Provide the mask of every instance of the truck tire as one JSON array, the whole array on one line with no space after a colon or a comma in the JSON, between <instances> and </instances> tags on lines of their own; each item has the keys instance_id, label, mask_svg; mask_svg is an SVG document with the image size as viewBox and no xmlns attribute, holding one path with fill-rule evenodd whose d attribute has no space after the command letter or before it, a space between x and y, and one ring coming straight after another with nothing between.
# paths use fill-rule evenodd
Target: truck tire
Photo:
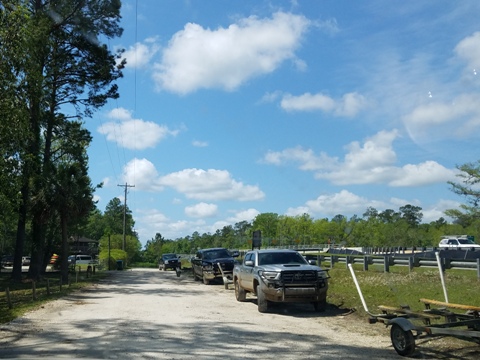
<instances>
[{"instance_id":1,"label":"truck tire","mask_svg":"<svg viewBox=\"0 0 480 360\"><path fill-rule=\"evenodd\" d=\"M209 285L210 281L210 280L205 277L205 275L203 275L203 282L205 285Z\"/></svg>"},{"instance_id":2,"label":"truck tire","mask_svg":"<svg viewBox=\"0 0 480 360\"><path fill-rule=\"evenodd\" d=\"M194 281L198 281L198 278L196 274L194 269L192 267L192 272Z\"/></svg>"},{"instance_id":3,"label":"truck tire","mask_svg":"<svg viewBox=\"0 0 480 360\"><path fill-rule=\"evenodd\" d=\"M265 295L258 285L257 286L256 290L257 296L257 302L258 310L260 313L264 313L268 312L269 306L269 301L265 299Z\"/></svg>"},{"instance_id":4,"label":"truck tire","mask_svg":"<svg viewBox=\"0 0 480 360\"><path fill-rule=\"evenodd\" d=\"M237 279L235 279L234 284L236 300L240 302L244 302L246 299L246 291L241 287L240 286Z\"/></svg>"}]
</instances>

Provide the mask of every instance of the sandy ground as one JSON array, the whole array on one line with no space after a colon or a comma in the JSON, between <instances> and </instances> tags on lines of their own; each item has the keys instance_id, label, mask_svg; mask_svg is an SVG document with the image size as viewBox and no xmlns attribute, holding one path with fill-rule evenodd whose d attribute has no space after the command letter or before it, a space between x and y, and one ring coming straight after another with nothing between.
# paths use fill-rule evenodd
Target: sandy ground
<instances>
[{"instance_id":1,"label":"sandy ground","mask_svg":"<svg viewBox=\"0 0 480 360\"><path fill-rule=\"evenodd\" d=\"M354 314L348 315L330 305L325 313L315 313L311 304L281 304L275 307L271 313L263 314L258 312L254 296L243 304L235 300L233 285L227 291L222 284L204 285L200 282L195 282L188 272L177 278L174 271L142 270L112 272L112 276L98 284L59 300L50 303L8 324L0 325L0 358L32 359L40 357L53 358L130 359L364 359L402 359L391 346L388 329L379 324L369 325L365 319L360 319ZM480 345L460 341L457 347L445 349L442 338L431 341L418 342L415 358L436 359L480 359Z\"/></svg>"}]
</instances>

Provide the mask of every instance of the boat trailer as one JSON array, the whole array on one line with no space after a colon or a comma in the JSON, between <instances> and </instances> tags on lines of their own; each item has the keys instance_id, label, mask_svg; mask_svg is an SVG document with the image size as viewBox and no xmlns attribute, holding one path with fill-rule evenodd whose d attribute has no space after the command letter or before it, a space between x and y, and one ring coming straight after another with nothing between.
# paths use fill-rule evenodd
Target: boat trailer
<instances>
[{"instance_id":1,"label":"boat trailer","mask_svg":"<svg viewBox=\"0 0 480 360\"><path fill-rule=\"evenodd\" d=\"M411 356L415 351L415 340L420 338L440 336L452 336L463 340L472 341L480 344L480 306L475 306L465 305L426 299L420 299L426 308L422 311L412 311L409 306L392 307L388 306L378 306L382 313L377 314L371 313L367 306L353 269L352 264L348 264L351 273L364 308L369 316L369 323L373 324L379 322L391 327L390 334L392 344L397 353L402 356ZM465 311L461 314L459 310Z\"/></svg>"}]
</instances>

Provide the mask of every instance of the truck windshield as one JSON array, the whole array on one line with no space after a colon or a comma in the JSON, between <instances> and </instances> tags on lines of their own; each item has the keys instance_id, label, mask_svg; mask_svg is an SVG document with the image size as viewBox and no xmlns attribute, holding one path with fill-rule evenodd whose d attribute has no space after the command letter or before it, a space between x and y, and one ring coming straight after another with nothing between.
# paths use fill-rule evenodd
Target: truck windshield
<instances>
[{"instance_id":1,"label":"truck windshield","mask_svg":"<svg viewBox=\"0 0 480 360\"><path fill-rule=\"evenodd\" d=\"M219 258L230 258L231 256L228 252L227 250L221 249L219 250L212 251L206 252L204 254L204 259L208 259L211 260Z\"/></svg>"},{"instance_id":2,"label":"truck windshield","mask_svg":"<svg viewBox=\"0 0 480 360\"><path fill-rule=\"evenodd\" d=\"M302 264L302 265L307 263L305 259L298 253L291 252L293 253L287 252L289 253L263 253L259 254L259 265L280 264Z\"/></svg>"}]
</instances>

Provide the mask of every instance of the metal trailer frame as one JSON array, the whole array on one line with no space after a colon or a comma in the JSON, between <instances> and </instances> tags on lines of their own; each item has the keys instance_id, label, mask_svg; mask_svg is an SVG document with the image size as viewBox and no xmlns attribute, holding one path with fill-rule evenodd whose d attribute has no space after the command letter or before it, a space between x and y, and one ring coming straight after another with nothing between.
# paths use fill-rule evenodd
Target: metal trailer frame
<instances>
[{"instance_id":1,"label":"metal trailer frame","mask_svg":"<svg viewBox=\"0 0 480 360\"><path fill-rule=\"evenodd\" d=\"M351 273L364 308L369 316L369 323L373 324L379 322L391 327L390 335L393 347L399 355L406 356L412 355L415 351L415 340L426 337L445 336L450 336L473 342L480 343L480 307L467 305L449 303L426 299L419 299L425 306L425 310L422 312L410 310L409 306L396 307L382 306L378 306L382 313L376 314L370 312L367 306L353 269L352 264L348 264ZM453 309L467 311L464 313L453 312ZM439 321L443 318L443 322Z\"/></svg>"},{"instance_id":2,"label":"metal trailer frame","mask_svg":"<svg viewBox=\"0 0 480 360\"><path fill-rule=\"evenodd\" d=\"M220 263L217 263L217 265L221 273L225 289L227 289L228 291L229 285L229 284L233 284L233 268L232 271L224 271L222 268Z\"/></svg>"}]
</instances>

